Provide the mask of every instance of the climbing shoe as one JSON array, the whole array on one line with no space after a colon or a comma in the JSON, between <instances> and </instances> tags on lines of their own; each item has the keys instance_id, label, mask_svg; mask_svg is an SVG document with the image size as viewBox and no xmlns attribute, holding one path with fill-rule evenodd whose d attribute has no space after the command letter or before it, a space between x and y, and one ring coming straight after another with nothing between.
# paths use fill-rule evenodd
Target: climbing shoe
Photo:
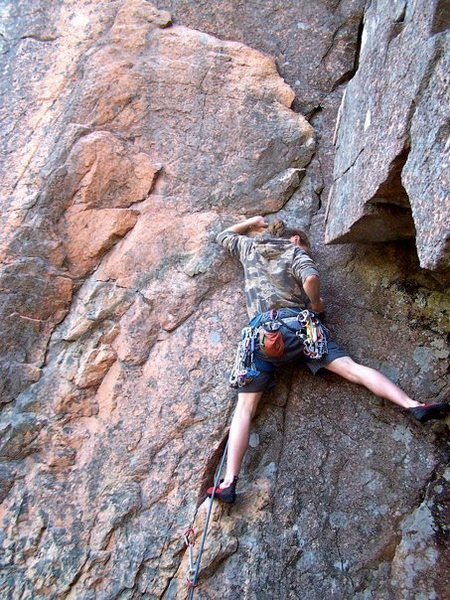
<instances>
[{"instance_id":1,"label":"climbing shoe","mask_svg":"<svg viewBox=\"0 0 450 600\"><path fill-rule=\"evenodd\" d=\"M418 420L423 423L433 419L439 419L444 418L450 411L450 404L446 403L438 403L434 404L426 404L408 409L411 414Z\"/></svg>"},{"instance_id":2,"label":"climbing shoe","mask_svg":"<svg viewBox=\"0 0 450 600\"><path fill-rule=\"evenodd\" d=\"M216 487L212 486L207 489L207 496L211 497L214 491L214 498L217 498L223 502L228 503L234 503L236 498L236 484L239 477L235 476L232 483L227 487L224 488L220 486L224 480L220 480L220 484Z\"/></svg>"}]
</instances>

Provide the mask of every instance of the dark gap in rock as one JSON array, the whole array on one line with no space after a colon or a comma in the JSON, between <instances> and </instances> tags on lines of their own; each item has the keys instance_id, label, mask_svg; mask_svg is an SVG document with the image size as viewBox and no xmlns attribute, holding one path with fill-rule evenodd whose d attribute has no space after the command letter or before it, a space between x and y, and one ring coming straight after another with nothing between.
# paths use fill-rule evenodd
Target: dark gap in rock
<instances>
[{"instance_id":1,"label":"dark gap in rock","mask_svg":"<svg viewBox=\"0 0 450 600\"><path fill-rule=\"evenodd\" d=\"M321 191L320 189L320 192L317 192L318 204L318 208L317 212L321 212L320 211L322 208L322 197L323 187Z\"/></svg>"},{"instance_id":2,"label":"dark gap in rock","mask_svg":"<svg viewBox=\"0 0 450 600\"><path fill-rule=\"evenodd\" d=\"M391 163L389 170L387 179L379 187L373 198L371 199L371 203L378 204L391 204L410 209L410 205L409 198L401 180L401 173L409 154L409 142L405 142L404 148L396 158Z\"/></svg>"},{"instance_id":3,"label":"dark gap in rock","mask_svg":"<svg viewBox=\"0 0 450 600\"><path fill-rule=\"evenodd\" d=\"M406 14L406 4L405 4L399 17L397 18L395 22L399 24L404 23L405 18Z\"/></svg>"},{"instance_id":4,"label":"dark gap in rock","mask_svg":"<svg viewBox=\"0 0 450 600\"><path fill-rule=\"evenodd\" d=\"M57 40L58 38L62 36L48 36L36 34L31 33L20 37L19 39L22 40L30 39L39 42L44 42L42 43L51 42Z\"/></svg>"},{"instance_id":5,"label":"dark gap in rock","mask_svg":"<svg viewBox=\"0 0 450 600\"><path fill-rule=\"evenodd\" d=\"M370 243L389 242L414 238L416 233L414 224L410 208L405 208L394 204L380 203L366 205L365 214L357 221L353 224L347 232L336 239L329 242L330 244L349 243L357 242L360 243Z\"/></svg>"},{"instance_id":6,"label":"dark gap in rock","mask_svg":"<svg viewBox=\"0 0 450 600\"><path fill-rule=\"evenodd\" d=\"M364 29L363 17L361 17L358 27L358 29L355 47L355 56L353 65L351 69L344 73L337 79L336 79L331 87L330 92L334 91L338 87L351 80L354 76L359 66L359 58L361 49L362 37L363 27Z\"/></svg>"},{"instance_id":7,"label":"dark gap in rock","mask_svg":"<svg viewBox=\"0 0 450 600\"><path fill-rule=\"evenodd\" d=\"M228 432L211 456L207 464L205 465L204 472L198 495L197 502L197 509L205 499L206 495L206 489L213 484L214 479L216 470L220 463L225 447L228 437Z\"/></svg>"},{"instance_id":8,"label":"dark gap in rock","mask_svg":"<svg viewBox=\"0 0 450 600\"><path fill-rule=\"evenodd\" d=\"M439 0L436 6L431 29L431 34L436 34L447 30L450 26L450 3L446 0Z\"/></svg>"},{"instance_id":9,"label":"dark gap in rock","mask_svg":"<svg viewBox=\"0 0 450 600\"><path fill-rule=\"evenodd\" d=\"M317 105L319 106L316 106L309 112L304 115L306 119L307 120L312 124L311 122L317 114L321 113L323 111L323 107L321 105Z\"/></svg>"},{"instance_id":10,"label":"dark gap in rock","mask_svg":"<svg viewBox=\"0 0 450 600\"><path fill-rule=\"evenodd\" d=\"M341 85L345 83L346 83L352 79L356 72L356 68L352 68L352 69L343 74L343 75L334 82L332 86L330 91L334 91L335 90Z\"/></svg>"},{"instance_id":11,"label":"dark gap in rock","mask_svg":"<svg viewBox=\"0 0 450 600\"><path fill-rule=\"evenodd\" d=\"M360 219L352 225L350 230L339 240L348 242L355 241L364 243L383 242L415 238L416 234L409 198L401 180L401 174L409 153L409 140L406 140L401 151L390 164L387 177L379 187L370 201L365 205L364 213Z\"/></svg>"},{"instance_id":12,"label":"dark gap in rock","mask_svg":"<svg viewBox=\"0 0 450 600\"><path fill-rule=\"evenodd\" d=\"M293 101L290 108L296 113L301 114L302 114L300 99L296 96ZM305 115L302 115L306 118L309 118Z\"/></svg>"},{"instance_id":13,"label":"dark gap in rock","mask_svg":"<svg viewBox=\"0 0 450 600\"><path fill-rule=\"evenodd\" d=\"M398 36L403 31L404 27L404 23L403 21L399 21L392 24L389 34L389 42L390 42Z\"/></svg>"},{"instance_id":14,"label":"dark gap in rock","mask_svg":"<svg viewBox=\"0 0 450 600\"><path fill-rule=\"evenodd\" d=\"M361 18L358 29L356 44L355 59L353 69L353 74L355 74L359 67L360 56L362 43L362 37L364 26L364 20L362 15Z\"/></svg>"},{"instance_id":15,"label":"dark gap in rock","mask_svg":"<svg viewBox=\"0 0 450 600\"><path fill-rule=\"evenodd\" d=\"M406 6L405 4L400 15L391 26L389 33L389 42L390 42L395 38L403 31L405 22L406 10Z\"/></svg>"},{"instance_id":16,"label":"dark gap in rock","mask_svg":"<svg viewBox=\"0 0 450 600\"><path fill-rule=\"evenodd\" d=\"M174 24L174 22L172 18L171 19L167 21L167 23L160 24L160 28L162 29L166 29L172 27Z\"/></svg>"}]
</instances>

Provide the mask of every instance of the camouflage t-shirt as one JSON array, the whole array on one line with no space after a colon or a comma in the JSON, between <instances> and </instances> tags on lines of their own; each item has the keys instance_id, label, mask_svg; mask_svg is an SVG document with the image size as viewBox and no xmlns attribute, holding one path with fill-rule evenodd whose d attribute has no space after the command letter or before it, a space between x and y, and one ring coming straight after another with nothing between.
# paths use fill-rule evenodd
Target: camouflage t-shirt
<instances>
[{"instance_id":1,"label":"camouflage t-shirt","mask_svg":"<svg viewBox=\"0 0 450 600\"><path fill-rule=\"evenodd\" d=\"M245 285L245 294L248 313L251 319L256 314L276 308L287 307L298 307L305 308L308 299L302 284L309 275L318 275L317 266L305 251L288 240L263 236L251 238L228 229L218 234L216 241L223 246L233 255L239 258L244 267Z\"/></svg>"}]
</instances>

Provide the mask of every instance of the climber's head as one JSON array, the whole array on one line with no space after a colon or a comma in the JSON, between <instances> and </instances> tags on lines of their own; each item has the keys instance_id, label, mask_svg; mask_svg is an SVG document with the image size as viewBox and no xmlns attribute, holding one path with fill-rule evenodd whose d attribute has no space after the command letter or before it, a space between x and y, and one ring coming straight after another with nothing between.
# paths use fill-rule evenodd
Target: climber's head
<instances>
[{"instance_id":1,"label":"climber's head","mask_svg":"<svg viewBox=\"0 0 450 600\"><path fill-rule=\"evenodd\" d=\"M306 233L302 230L297 228L287 227L284 222L280 218L268 226L268 231L272 236L287 239L289 239L294 245L298 246L307 251L310 251L310 244L309 239Z\"/></svg>"}]
</instances>

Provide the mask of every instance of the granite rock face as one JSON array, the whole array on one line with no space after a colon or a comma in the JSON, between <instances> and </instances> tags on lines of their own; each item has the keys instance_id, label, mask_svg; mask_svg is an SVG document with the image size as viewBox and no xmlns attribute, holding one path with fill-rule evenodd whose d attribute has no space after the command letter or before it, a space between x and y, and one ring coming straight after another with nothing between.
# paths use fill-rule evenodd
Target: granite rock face
<instances>
[{"instance_id":1,"label":"granite rock face","mask_svg":"<svg viewBox=\"0 0 450 600\"><path fill-rule=\"evenodd\" d=\"M421 266L434 271L448 271L450 267L450 240L448 227L449 203L448 157L445 148L449 124L449 32L450 18L445 3L439 1L406 0L399 2L372 2L365 13L358 71L347 88L342 104L336 144L336 159L334 169L334 186L329 200L326 239L333 242L356 241L365 242L415 238Z\"/></svg>"},{"instance_id":2,"label":"granite rock face","mask_svg":"<svg viewBox=\"0 0 450 600\"><path fill-rule=\"evenodd\" d=\"M5 402L30 380L35 380L43 359L35 343L39 336L45 345L55 324L63 318L72 290L72 281L91 273L105 253L136 225L139 210L132 207L148 198L163 163L165 176L153 204L157 215L160 200L178 216L224 205L229 211L240 210L244 198L246 210L277 211L300 185L300 168L310 161L315 144L311 128L302 117L289 110L295 93L278 77L273 60L237 43L226 43L181 27L164 28L170 23L170 16L145 2L129 3L119 8L110 32L96 36L91 33L92 19L106 20L107 14L91 15L94 5L86 5L85 13L70 12L70 4L62 7L54 52L58 59L33 90L19 90L15 112L4 111L5 125L22 129L41 119L42 129L34 128L31 142L23 148L14 148L15 136L5 140L14 150L5 149L4 255L6 264L4 315L23 332L8 351L10 365L15 354L17 366L10 377L3 377ZM46 296L58 296L59 303L48 309L38 295L43 286L28 286L26 260L19 260L22 254L39 265L31 267L38 277L48 280ZM62 39L66 21L85 25L83 42ZM62 99L53 89L54 80L65 77L68 62L74 71ZM19 52L22 45L45 45L35 33L20 32ZM44 314L25 312L21 289ZM42 109L41 96L49 97L44 118ZM22 68L31 68L26 58L17 58ZM46 48L38 54L42 61L50 59ZM35 329L41 327L48 335L36 336ZM20 108L26 112L26 119L21 118ZM24 381L14 386L8 380ZM146 259L140 270L147 270Z\"/></svg>"},{"instance_id":3,"label":"granite rock face","mask_svg":"<svg viewBox=\"0 0 450 600\"><path fill-rule=\"evenodd\" d=\"M333 335L355 358L382 370L414 396L432 402L448 394L447 364L448 302L443 288L419 268L414 248L407 243L376 248L322 246L325 217L320 195L331 185L332 133L344 83L353 74L364 2L235 3L158 2L158 8L145 0L20 2L6 4L1 40L6 69L1 83L2 157L1 323L2 410L0 414L1 596L8 599L186 598L187 554L182 533L194 522L198 542L205 511L204 493L220 457L236 395L227 387L226 374L246 315L239 266L213 243L217 232L243 215L277 214L310 229L316 258L321 268ZM259 408L243 470L236 507L215 506L202 567L200 598L411 598L415 592L438 597L445 591L445 492L446 486L444 425L423 427L358 387L330 375L314 378L303 367L286 372ZM307 112L314 129L298 112Z\"/></svg>"},{"instance_id":4,"label":"granite rock face","mask_svg":"<svg viewBox=\"0 0 450 600\"><path fill-rule=\"evenodd\" d=\"M288 212L290 219L297 222L299 226L310 225L310 218L302 216L302 211L317 210L323 193L325 198L330 188L334 154L332 134L345 83L353 76L356 66L359 32L363 17L366 0L325 1L313 2L306 0L285 1L271 0L264 2L253 0L229 2L193 2L189 0L161 0L155 3L161 8L170 10L173 20L222 38L237 40L276 58L278 70L295 92L294 109L305 115L314 127L318 142L316 152L308 168L302 188L292 202L294 209Z\"/></svg>"}]
</instances>

